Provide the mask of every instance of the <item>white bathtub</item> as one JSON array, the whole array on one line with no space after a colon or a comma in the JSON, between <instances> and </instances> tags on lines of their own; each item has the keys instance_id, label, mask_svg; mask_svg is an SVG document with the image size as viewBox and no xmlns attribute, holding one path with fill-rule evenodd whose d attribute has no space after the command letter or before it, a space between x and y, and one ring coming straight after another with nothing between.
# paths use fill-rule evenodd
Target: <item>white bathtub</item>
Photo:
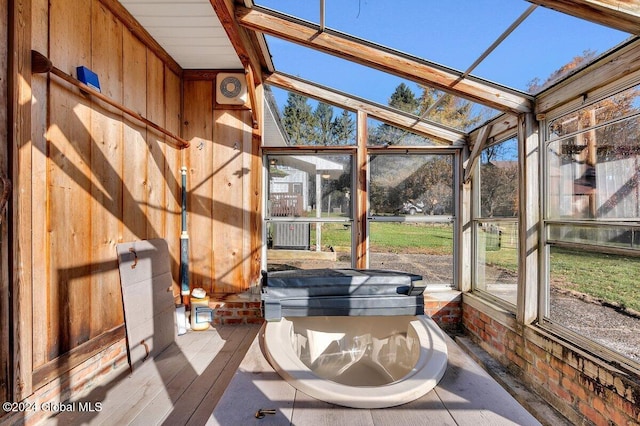
<instances>
[{"instance_id":1,"label":"white bathtub","mask_svg":"<svg viewBox=\"0 0 640 426\"><path fill-rule=\"evenodd\" d=\"M433 389L444 374L447 363L447 350L442 330L427 315L413 316L349 316L284 318L280 321L266 323L263 335L265 356L278 374L297 389L317 399L343 406L358 408L379 408L395 406L415 400Z\"/></svg>"}]
</instances>

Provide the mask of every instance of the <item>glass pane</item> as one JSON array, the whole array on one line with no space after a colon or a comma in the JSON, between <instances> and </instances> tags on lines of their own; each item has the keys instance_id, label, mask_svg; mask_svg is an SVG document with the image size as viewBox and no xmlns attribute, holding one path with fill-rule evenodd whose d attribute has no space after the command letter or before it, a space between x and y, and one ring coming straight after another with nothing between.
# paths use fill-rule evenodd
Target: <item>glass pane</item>
<instances>
[{"instance_id":1,"label":"glass pane","mask_svg":"<svg viewBox=\"0 0 640 426\"><path fill-rule=\"evenodd\" d=\"M517 244L518 240L518 221L485 222L476 223L476 265L475 288L486 292L515 305L517 304L518 258Z\"/></svg>"},{"instance_id":2,"label":"glass pane","mask_svg":"<svg viewBox=\"0 0 640 426\"><path fill-rule=\"evenodd\" d=\"M485 218L496 217L516 217L518 212L518 162L517 139L515 137L487 148L482 151L479 165L480 171L480 215Z\"/></svg>"},{"instance_id":3,"label":"glass pane","mask_svg":"<svg viewBox=\"0 0 640 426\"><path fill-rule=\"evenodd\" d=\"M454 282L453 277L453 226L449 224L376 222L370 222L370 268L398 270L422 275L426 283L453 286Z\"/></svg>"},{"instance_id":4,"label":"glass pane","mask_svg":"<svg viewBox=\"0 0 640 426\"><path fill-rule=\"evenodd\" d=\"M550 142L548 146L548 196L549 218L594 219L636 219L640 217L640 117L634 117L595 129L589 130L567 138Z\"/></svg>"},{"instance_id":5,"label":"glass pane","mask_svg":"<svg viewBox=\"0 0 640 426\"><path fill-rule=\"evenodd\" d=\"M636 86L584 108L570 114L565 115L554 120L549 123L549 129L550 139L554 139L586 129L604 124L617 119L636 114L640 111L640 86Z\"/></svg>"},{"instance_id":6,"label":"glass pane","mask_svg":"<svg viewBox=\"0 0 640 426\"><path fill-rule=\"evenodd\" d=\"M640 249L640 226L616 227L604 224L592 225L585 224L575 225L570 225L550 224L548 228L549 230L549 239L553 241L557 241L598 245L613 247L635 249Z\"/></svg>"},{"instance_id":7,"label":"glass pane","mask_svg":"<svg viewBox=\"0 0 640 426\"><path fill-rule=\"evenodd\" d=\"M299 94L268 86L265 86L265 128L263 140L263 146L345 146L356 145L356 113L336 107L329 104L317 101Z\"/></svg>"},{"instance_id":8,"label":"glass pane","mask_svg":"<svg viewBox=\"0 0 640 426\"><path fill-rule=\"evenodd\" d=\"M453 174L453 155L428 155L424 154L402 155L385 154L381 155L372 155L369 162L370 168L370 186L369 191L371 215L376 216L435 215L450 216L454 215Z\"/></svg>"},{"instance_id":9,"label":"glass pane","mask_svg":"<svg viewBox=\"0 0 640 426\"><path fill-rule=\"evenodd\" d=\"M637 338L640 334L640 294L638 280L640 273L640 258L588 252L555 247L551 247L550 264L550 308L549 317L554 323L558 323L635 361L640 363L640 343Z\"/></svg>"},{"instance_id":10,"label":"glass pane","mask_svg":"<svg viewBox=\"0 0 640 426\"><path fill-rule=\"evenodd\" d=\"M352 171L352 157L348 155L268 155L266 160L268 165L268 199L266 217L274 217L351 218Z\"/></svg>"},{"instance_id":11,"label":"glass pane","mask_svg":"<svg viewBox=\"0 0 640 426\"><path fill-rule=\"evenodd\" d=\"M351 258L351 223L332 223L284 222L276 221L267 223L267 267L268 271L295 269L336 268L348 268L352 267Z\"/></svg>"},{"instance_id":12,"label":"glass pane","mask_svg":"<svg viewBox=\"0 0 640 426\"><path fill-rule=\"evenodd\" d=\"M424 136L419 135L395 126L390 125L368 117L367 123L368 135L367 145L376 147L385 146L425 146L448 145L437 141Z\"/></svg>"}]
</instances>

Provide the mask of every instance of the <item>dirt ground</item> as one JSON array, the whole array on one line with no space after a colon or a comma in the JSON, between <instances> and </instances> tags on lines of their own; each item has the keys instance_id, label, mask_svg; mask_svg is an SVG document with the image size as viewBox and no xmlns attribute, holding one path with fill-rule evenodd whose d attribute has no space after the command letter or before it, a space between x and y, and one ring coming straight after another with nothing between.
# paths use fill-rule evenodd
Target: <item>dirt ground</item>
<instances>
[{"instance_id":1,"label":"dirt ground","mask_svg":"<svg viewBox=\"0 0 640 426\"><path fill-rule=\"evenodd\" d=\"M574 294L553 291L550 306L550 316L556 324L560 324L579 334L597 342L635 361L640 363L640 317L627 314L589 298L584 298ZM417 254L390 254L372 253L370 269L385 269L403 271L422 275L427 284L448 284L453 282L452 257ZM338 261L290 261L269 265L270 270L324 268L350 268L350 260L348 256L338 256ZM515 288L513 284L502 283L497 285L494 293L507 300L515 301ZM487 277L514 279L498 271L486 270Z\"/></svg>"}]
</instances>

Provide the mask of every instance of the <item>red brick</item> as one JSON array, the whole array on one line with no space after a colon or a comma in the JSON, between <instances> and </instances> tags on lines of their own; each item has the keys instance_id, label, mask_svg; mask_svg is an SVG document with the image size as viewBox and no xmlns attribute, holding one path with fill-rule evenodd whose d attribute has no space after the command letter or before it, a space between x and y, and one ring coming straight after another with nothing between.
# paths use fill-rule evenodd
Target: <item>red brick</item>
<instances>
[{"instance_id":1,"label":"red brick","mask_svg":"<svg viewBox=\"0 0 640 426\"><path fill-rule=\"evenodd\" d=\"M570 404L573 402L573 398L571 393L567 391L568 390L558 384L554 383L550 383L549 386L549 390L558 397Z\"/></svg>"},{"instance_id":2,"label":"red brick","mask_svg":"<svg viewBox=\"0 0 640 426\"><path fill-rule=\"evenodd\" d=\"M578 407L579 411L590 421L599 426L609 426L609 424L605 417L587 403L583 402L579 402Z\"/></svg>"},{"instance_id":3,"label":"red brick","mask_svg":"<svg viewBox=\"0 0 640 426\"><path fill-rule=\"evenodd\" d=\"M587 394L585 388L578 383L577 381L568 379L566 377L561 380L561 385L574 395L577 400L587 401Z\"/></svg>"},{"instance_id":4,"label":"red brick","mask_svg":"<svg viewBox=\"0 0 640 426\"><path fill-rule=\"evenodd\" d=\"M243 324L243 319L239 318L225 318L223 321L224 324L229 325L234 325Z\"/></svg>"}]
</instances>

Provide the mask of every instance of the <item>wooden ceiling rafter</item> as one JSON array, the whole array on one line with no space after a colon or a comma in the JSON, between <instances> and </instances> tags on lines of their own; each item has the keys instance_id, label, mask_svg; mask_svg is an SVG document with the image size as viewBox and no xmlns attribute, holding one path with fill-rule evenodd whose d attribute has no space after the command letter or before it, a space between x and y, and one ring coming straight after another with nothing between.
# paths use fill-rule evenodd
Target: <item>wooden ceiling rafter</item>
<instances>
[{"instance_id":1,"label":"wooden ceiling rafter","mask_svg":"<svg viewBox=\"0 0 640 426\"><path fill-rule=\"evenodd\" d=\"M341 107L348 110L365 112L370 116L384 122L410 131L414 131L445 143L453 145L460 145L466 143L467 138L465 133L439 124L425 121L416 122L416 117L412 115L350 95L295 77L278 72L265 76L264 82L279 88L291 91Z\"/></svg>"},{"instance_id":2,"label":"wooden ceiling rafter","mask_svg":"<svg viewBox=\"0 0 640 426\"><path fill-rule=\"evenodd\" d=\"M238 23L245 28L267 34L376 69L396 75L402 78L439 89L501 111L518 114L532 111L532 97L524 93L496 84L469 77L460 81L461 73L436 64L413 57L409 55L327 29L323 31L317 25L286 15L259 7L248 8L241 6L236 6L236 15Z\"/></svg>"},{"instance_id":3,"label":"wooden ceiling rafter","mask_svg":"<svg viewBox=\"0 0 640 426\"><path fill-rule=\"evenodd\" d=\"M569 15L636 35L640 35L640 0L629 0L625 1L617 0L527 0L531 3L537 4Z\"/></svg>"}]
</instances>

